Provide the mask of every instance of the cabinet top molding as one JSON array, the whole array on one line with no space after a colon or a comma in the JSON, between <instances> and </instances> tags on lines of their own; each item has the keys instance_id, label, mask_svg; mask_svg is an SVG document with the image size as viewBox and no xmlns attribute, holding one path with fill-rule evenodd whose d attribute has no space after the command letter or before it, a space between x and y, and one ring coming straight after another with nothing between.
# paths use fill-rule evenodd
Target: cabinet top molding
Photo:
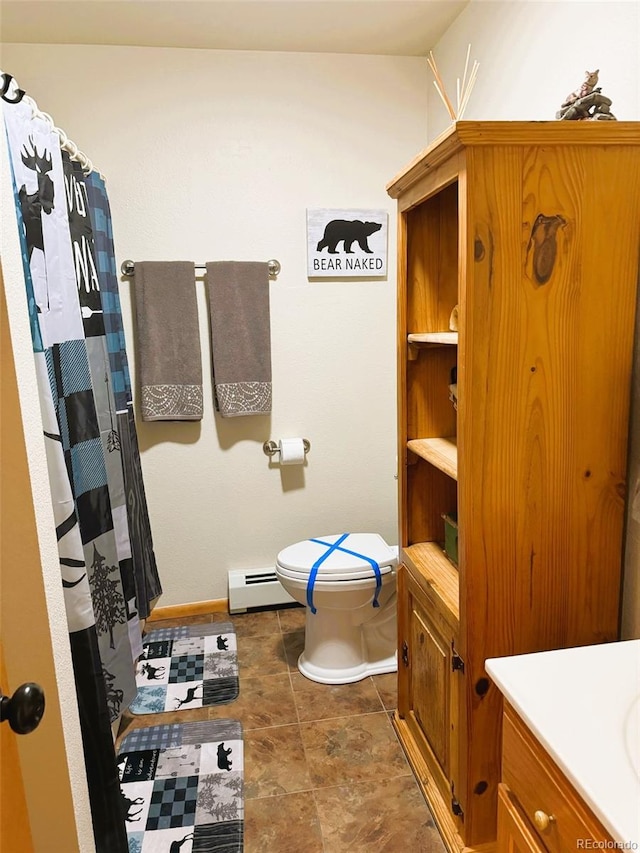
<instances>
[{"instance_id":1,"label":"cabinet top molding","mask_svg":"<svg viewBox=\"0 0 640 853\"><path fill-rule=\"evenodd\" d=\"M387 193L393 198L397 198L425 174L431 171L465 147L484 146L491 145L495 146L576 145L625 145L640 146L640 122L608 122L586 121L576 122L555 120L527 122L515 121L460 121L453 124L417 156L386 185Z\"/></svg>"}]
</instances>

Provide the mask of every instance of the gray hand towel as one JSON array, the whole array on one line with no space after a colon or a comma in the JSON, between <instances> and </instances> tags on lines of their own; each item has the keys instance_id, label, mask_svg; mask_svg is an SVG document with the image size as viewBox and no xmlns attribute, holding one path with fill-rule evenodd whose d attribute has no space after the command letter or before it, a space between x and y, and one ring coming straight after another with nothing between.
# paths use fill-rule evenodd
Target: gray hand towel
<instances>
[{"instance_id":1,"label":"gray hand towel","mask_svg":"<svg viewBox=\"0 0 640 853\"><path fill-rule=\"evenodd\" d=\"M206 263L212 340L212 355L216 406L222 417L230 417L270 413L272 401L269 290L269 275L267 262L233 262L226 261Z\"/></svg>"},{"instance_id":2,"label":"gray hand towel","mask_svg":"<svg viewBox=\"0 0 640 853\"><path fill-rule=\"evenodd\" d=\"M203 414L202 367L195 284L195 265L190 262L135 262L134 300L137 324L136 346L141 393L141 411L143 421L174 420L201 420Z\"/></svg>"}]
</instances>

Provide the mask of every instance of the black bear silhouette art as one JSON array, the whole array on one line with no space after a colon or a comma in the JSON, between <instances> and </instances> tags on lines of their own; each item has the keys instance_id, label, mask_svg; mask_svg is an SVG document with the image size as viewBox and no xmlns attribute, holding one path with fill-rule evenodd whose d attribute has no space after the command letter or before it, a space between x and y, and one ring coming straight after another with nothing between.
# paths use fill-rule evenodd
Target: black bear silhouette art
<instances>
[{"instance_id":1,"label":"black bear silhouette art","mask_svg":"<svg viewBox=\"0 0 640 853\"><path fill-rule=\"evenodd\" d=\"M223 636L218 636L217 639L217 648L220 650L228 650L228 641L227 639L222 637Z\"/></svg>"},{"instance_id":2,"label":"black bear silhouette art","mask_svg":"<svg viewBox=\"0 0 640 853\"><path fill-rule=\"evenodd\" d=\"M232 765L228 758L232 751L232 748L225 749L224 743L219 743L217 751L217 761L219 769L226 770L232 770Z\"/></svg>"},{"instance_id":3,"label":"black bear silhouette art","mask_svg":"<svg viewBox=\"0 0 640 853\"><path fill-rule=\"evenodd\" d=\"M369 254L374 254L368 244L368 237L382 228L381 223L369 222L364 222L360 220L342 220L336 219L328 222L324 231L323 239L318 242L317 247L318 253L327 247L330 254L337 254L337 243L343 242L345 253L352 253L352 244L357 242L361 250Z\"/></svg>"}]
</instances>

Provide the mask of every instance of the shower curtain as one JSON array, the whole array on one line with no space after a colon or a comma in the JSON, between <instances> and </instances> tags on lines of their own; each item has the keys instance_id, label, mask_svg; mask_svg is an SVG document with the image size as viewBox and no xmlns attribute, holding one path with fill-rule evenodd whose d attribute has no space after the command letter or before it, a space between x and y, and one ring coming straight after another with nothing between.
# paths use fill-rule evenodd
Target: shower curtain
<instances>
[{"instance_id":1,"label":"shower curtain","mask_svg":"<svg viewBox=\"0 0 640 853\"><path fill-rule=\"evenodd\" d=\"M61 151L58 135L46 120L34 116L28 103L3 103L3 116L8 140L37 375L69 631L97 853L125 853L127 847L111 724L136 696L134 668L141 644L132 552L142 551L147 557L142 587L147 595L144 606L161 591L155 568L143 490L134 422L126 418L126 441L121 441L103 313L99 266L92 224L100 215L91 211L84 173ZM128 467L136 471L137 514L147 520L131 526L124 470ZM144 528L144 544L132 549L131 535ZM123 444L133 458L123 460Z\"/></svg>"},{"instance_id":2,"label":"shower curtain","mask_svg":"<svg viewBox=\"0 0 640 853\"><path fill-rule=\"evenodd\" d=\"M152 602L162 593L155 557L140 460L133 406L132 393L118 290L110 208L104 181L98 174L92 172L85 180L96 250L101 301L115 402L117 431L122 445L122 456L124 467L124 483L128 513L136 603L139 617L145 619L149 616Z\"/></svg>"}]
</instances>

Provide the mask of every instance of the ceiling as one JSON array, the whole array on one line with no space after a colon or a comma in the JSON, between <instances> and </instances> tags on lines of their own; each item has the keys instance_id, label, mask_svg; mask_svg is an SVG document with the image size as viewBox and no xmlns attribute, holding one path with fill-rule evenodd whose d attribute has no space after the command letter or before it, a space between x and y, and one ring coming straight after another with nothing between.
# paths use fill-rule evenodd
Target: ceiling
<instances>
[{"instance_id":1,"label":"ceiling","mask_svg":"<svg viewBox=\"0 0 640 853\"><path fill-rule=\"evenodd\" d=\"M0 41L8 43L96 44L239 50L256 50L425 56L470 0L0 0Z\"/></svg>"}]
</instances>

